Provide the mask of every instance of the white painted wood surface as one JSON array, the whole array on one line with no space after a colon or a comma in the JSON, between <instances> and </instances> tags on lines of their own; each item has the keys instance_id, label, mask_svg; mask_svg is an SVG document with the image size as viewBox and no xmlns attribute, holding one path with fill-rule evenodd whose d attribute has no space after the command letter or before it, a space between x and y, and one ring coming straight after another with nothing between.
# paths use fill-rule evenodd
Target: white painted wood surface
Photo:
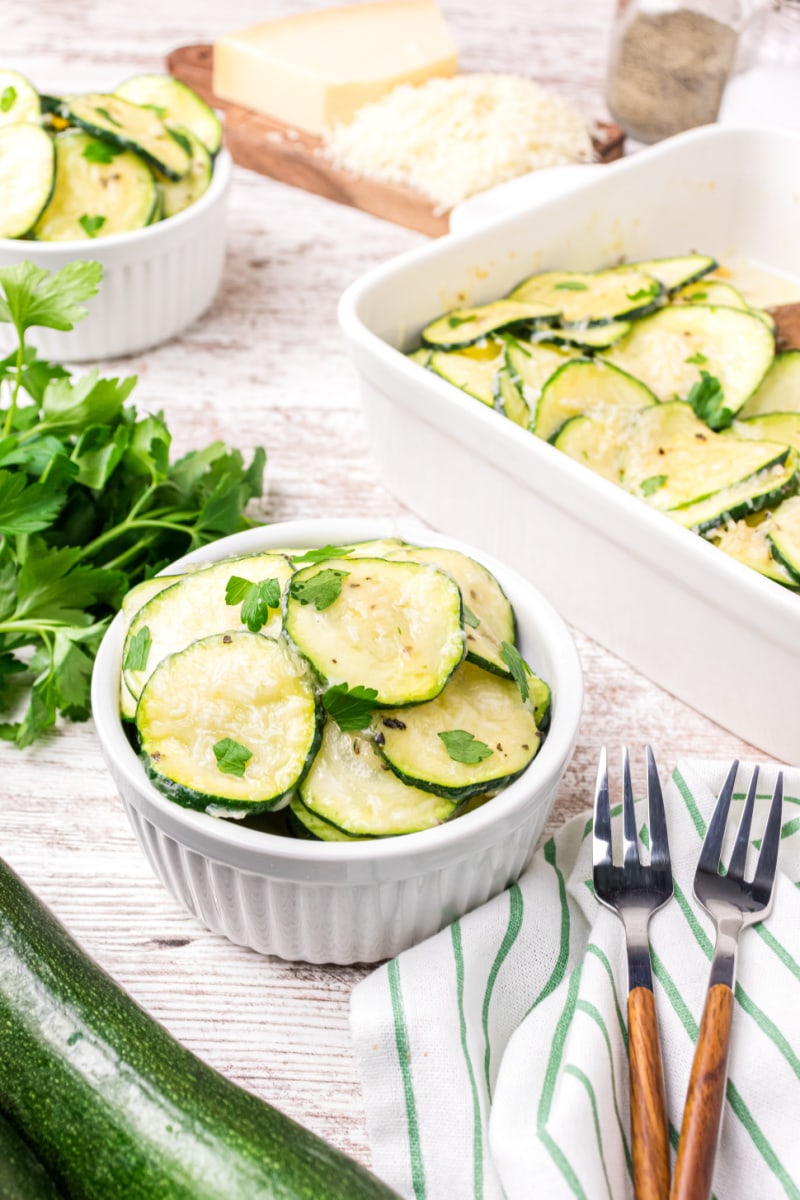
<instances>
[{"instance_id":1,"label":"white painted wood surface","mask_svg":"<svg viewBox=\"0 0 800 1200\"><path fill-rule=\"evenodd\" d=\"M89 724L71 727L23 754L0 742L4 790L0 802L0 852L131 994L203 1059L365 1162L369 1162L360 1087L351 1055L348 1026L349 992L368 968L325 968L261 958L209 933L183 912L153 877L131 835ZM381 487L366 454L354 371L347 360L336 322L336 302L343 288L364 270L425 240L421 236L237 169L230 203L229 250L223 287L212 310L181 338L116 368L138 373L137 405L166 411L178 453L222 437L248 452L260 443L269 449L269 495L261 515L271 521L314 515L394 515L402 510ZM296 0L179 0L143 5L124 0L3 0L2 62L27 74L44 91L110 88L130 74L161 69L165 52L178 45L211 40L226 29L312 5ZM559 7L544 0L441 0L467 68L525 72L569 94L592 116L601 116L604 64L612 11L612 0L575 0ZM681 755L748 756L754 752L576 632L586 678L586 704L580 743L551 818L551 828L590 803L598 749L627 742L640 769L645 742L652 743L664 775Z\"/></svg>"}]
</instances>

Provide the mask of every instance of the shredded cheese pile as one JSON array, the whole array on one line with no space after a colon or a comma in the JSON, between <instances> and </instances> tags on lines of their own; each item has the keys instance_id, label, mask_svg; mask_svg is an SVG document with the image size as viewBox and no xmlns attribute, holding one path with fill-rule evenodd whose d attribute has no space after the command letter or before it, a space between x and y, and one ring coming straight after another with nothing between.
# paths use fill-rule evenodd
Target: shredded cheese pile
<instances>
[{"instance_id":1,"label":"shredded cheese pile","mask_svg":"<svg viewBox=\"0 0 800 1200\"><path fill-rule=\"evenodd\" d=\"M325 152L335 165L356 174L410 187L430 198L444 211L470 196L530 170L592 159L592 145L586 122L575 106L530 80L514 76L476 73L432 79L418 86L403 84L380 100L361 107L350 124L338 126L325 137Z\"/></svg>"}]
</instances>

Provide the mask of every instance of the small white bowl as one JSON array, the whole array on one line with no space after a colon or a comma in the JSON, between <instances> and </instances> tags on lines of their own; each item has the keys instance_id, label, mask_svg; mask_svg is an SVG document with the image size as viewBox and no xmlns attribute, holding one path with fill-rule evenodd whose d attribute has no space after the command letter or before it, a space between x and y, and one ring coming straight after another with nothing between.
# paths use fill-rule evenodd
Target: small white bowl
<instances>
[{"instance_id":1,"label":"small white bowl","mask_svg":"<svg viewBox=\"0 0 800 1200\"><path fill-rule=\"evenodd\" d=\"M35 328L28 336L43 357L58 361L79 362L139 353L176 335L200 316L212 303L221 279L226 249L226 201L231 179L232 159L224 148L216 157L210 187L196 203L174 216L139 230L79 241L53 242L0 238L0 265L7 266L27 260L52 272L75 260L99 261L103 267L103 277L98 294L88 302L88 315L69 332Z\"/></svg>"},{"instance_id":2,"label":"small white bowl","mask_svg":"<svg viewBox=\"0 0 800 1200\"><path fill-rule=\"evenodd\" d=\"M395 955L490 898L517 879L531 858L577 738L583 695L581 667L574 643L565 623L534 587L515 572L465 544L404 522L318 519L265 526L228 537L187 556L178 565L285 546L306 547L349 543L378 537L399 536L418 544L453 547L477 558L496 574L516 612L521 653L553 688L551 727L537 756L524 774L482 807L435 829L362 843L324 843L278 836L187 809L167 799L151 784L125 734L118 710L123 623L118 615L108 630L97 656L92 683L92 710L102 750L136 835L159 879L208 928L262 953L311 962L372 962Z\"/></svg>"}]
</instances>

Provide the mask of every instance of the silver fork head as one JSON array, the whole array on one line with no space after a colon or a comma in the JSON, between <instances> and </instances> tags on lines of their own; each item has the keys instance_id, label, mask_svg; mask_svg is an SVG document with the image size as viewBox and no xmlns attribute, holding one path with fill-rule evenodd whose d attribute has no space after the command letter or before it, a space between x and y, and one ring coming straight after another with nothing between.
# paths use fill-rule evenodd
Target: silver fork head
<instances>
[{"instance_id":1,"label":"silver fork head","mask_svg":"<svg viewBox=\"0 0 800 1200\"><path fill-rule=\"evenodd\" d=\"M695 874L694 897L712 917L734 912L741 915L741 925L748 925L765 918L771 909L780 840L783 793L783 774L779 771L773 793L756 868L752 880L745 879L745 870L759 771L755 766L749 785L727 871L721 874L721 855L731 801L739 766L739 761L734 759L721 789L708 827Z\"/></svg>"}]
</instances>

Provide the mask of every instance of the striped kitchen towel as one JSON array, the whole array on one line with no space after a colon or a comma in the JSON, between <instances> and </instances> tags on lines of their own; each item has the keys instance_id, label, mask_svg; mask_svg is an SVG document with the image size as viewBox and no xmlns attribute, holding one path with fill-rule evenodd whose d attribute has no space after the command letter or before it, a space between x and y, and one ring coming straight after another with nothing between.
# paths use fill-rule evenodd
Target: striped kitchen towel
<instances>
[{"instance_id":1,"label":"striped kitchen towel","mask_svg":"<svg viewBox=\"0 0 800 1200\"><path fill-rule=\"evenodd\" d=\"M626 1044L626 963L621 923L594 900L591 883L591 817L587 813L568 822L544 844L517 885L377 970L354 989L350 1018L361 1074L375 1171L408 1200L622 1200L632 1196ZM726 1107L714 1181L716 1200L800 1200L800 768L786 770L783 836L773 912L767 921L742 934ZM708 977L714 929L692 897L692 879L706 824L728 764L680 761L665 792L676 898L652 919L651 938L672 1144L674 1153ZM762 767L754 834L761 832L777 769ZM745 787L750 773L743 767L736 786ZM641 829L647 809L637 808Z\"/></svg>"}]
</instances>

